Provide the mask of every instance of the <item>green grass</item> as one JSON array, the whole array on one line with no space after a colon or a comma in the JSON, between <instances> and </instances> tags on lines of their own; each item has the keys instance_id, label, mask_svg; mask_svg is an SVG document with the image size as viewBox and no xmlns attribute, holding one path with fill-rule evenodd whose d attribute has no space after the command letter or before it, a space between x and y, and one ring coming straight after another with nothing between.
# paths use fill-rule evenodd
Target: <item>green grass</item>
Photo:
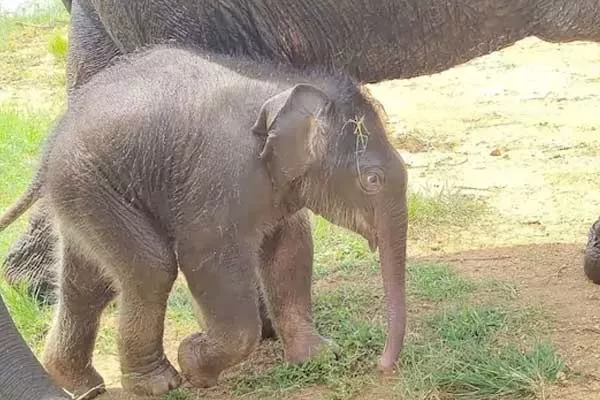
<instances>
[{"instance_id":1,"label":"green grass","mask_svg":"<svg viewBox=\"0 0 600 400\"><path fill-rule=\"evenodd\" d=\"M10 286L0 279L0 294L4 300L13 319L17 328L23 336L31 348L39 352L43 347L44 338L49 328L51 319L51 309L48 307L41 306L28 294L26 285Z\"/></svg>"},{"instance_id":2,"label":"green grass","mask_svg":"<svg viewBox=\"0 0 600 400\"><path fill-rule=\"evenodd\" d=\"M37 167L40 148L53 118L50 114L30 112L11 106L0 106L0 211L16 200L29 183L34 171ZM0 234L0 255L4 255L12 242L16 239L17 235L24 227L27 219L22 217L5 231Z\"/></svg>"},{"instance_id":3,"label":"green grass","mask_svg":"<svg viewBox=\"0 0 600 400\"><path fill-rule=\"evenodd\" d=\"M408 200L409 218L410 227L414 231L430 227L449 226L459 226L464 227L474 222L489 209L484 201L472 195L465 194L460 190L450 187L446 187L437 191L413 190L409 192Z\"/></svg>"},{"instance_id":4,"label":"green grass","mask_svg":"<svg viewBox=\"0 0 600 400\"><path fill-rule=\"evenodd\" d=\"M67 60L66 59L68 49L68 45L67 38L64 33L60 32L56 32L50 39L48 45L48 50L50 54L52 54L56 61L63 63Z\"/></svg>"},{"instance_id":5,"label":"green grass","mask_svg":"<svg viewBox=\"0 0 600 400\"><path fill-rule=\"evenodd\" d=\"M498 304L470 305L472 298L483 285L461 278L444 264L410 265L408 286L409 304L418 304L420 299L442 301L441 310L419 317L416 321L415 335L409 335L400 363L402 377L393 388L397 394L410 399L427 398L428 393L436 392L443 398L496 398L502 396L521 398L535 395L542 386L556 379L556 374L565 367L553 349L536 330L541 315L527 309L515 308L505 303ZM283 398L287 392L304 387L318 387L332 399L348 398L366 387L376 386L377 378L373 371L385 341L384 306L382 293L368 284L349 278L334 288L322 291L317 295L315 309L316 319L320 332L334 340L339 351L337 359L330 354L301 366L278 364L269 370L248 376L239 376L234 383L234 394L271 398ZM532 340L523 342L524 334Z\"/></svg>"},{"instance_id":6,"label":"green grass","mask_svg":"<svg viewBox=\"0 0 600 400\"><path fill-rule=\"evenodd\" d=\"M313 224L313 236L315 248L315 273L317 277L328 275L334 273L346 273L359 270L376 272L378 269L378 255L371 252L365 239L358 235L345 229L332 225L323 218L313 216L312 220Z\"/></svg>"},{"instance_id":7,"label":"green grass","mask_svg":"<svg viewBox=\"0 0 600 400\"><path fill-rule=\"evenodd\" d=\"M69 16L60 0L54 0L49 7L42 7L34 1L30 1L26 11L27 12L16 15L0 13L0 51L17 51L24 38L34 35L37 30L43 29L47 30L56 29L64 29L69 20Z\"/></svg>"},{"instance_id":8,"label":"green grass","mask_svg":"<svg viewBox=\"0 0 600 400\"><path fill-rule=\"evenodd\" d=\"M176 282L169 297L168 303L167 320L176 322L177 325L184 327L197 327L198 322L195 316L195 310L194 301L186 284L182 282Z\"/></svg>"},{"instance_id":9,"label":"green grass","mask_svg":"<svg viewBox=\"0 0 600 400\"><path fill-rule=\"evenodd\" d=\"M408 290L409 294L421 300L438 301L461 298L468 295L473 292L478 285L474 282L468 280L458 275L456 271L445 265L433 263L417 263L409 266L407 279L409 283Z\"/></svg>"},{"instance_id":10,"label":"green grass","mask_svg":"<svg viewBox=\"0 0 600 400\"><path fill-rule=\"evenodd\" d=\"M166 394L161 397L161 400L190 400L196 398L191 392L185 389L177 389L175 390L170 392Z\"/></svg>"},{"instance_id":11,"label":"green grass","mask_svg":"<svg viewBox=\"0 0 600 400\"><path fill-rule=\"evenodd\" d=\"M364 382L364 378L371 375L377 355L381 352L385 335L384 327L379 323L372 323L370 317L374 305L380 303L379 295L357 285L343 284L335 289L321 294L317 296L314 309L318 328L321 333L334 340L337 350L337 358L330 352L324 352L321 357L302 365L295 365L280 363L266 372L240 378L234 385L234 393L241 395L248 394L277 395L281 396L290 390L313 385L325 386L332 394L334 398L346 398L356 392Z\"/></svg>"},{"instance_id":12,"label":"green grass","mask_svg":"<svg viewBox=\"0 0 600 400\"><path fill-rule=\"evenodd\" d=\"M557 379L557 374L564 369L564 364L558 357L553 346L534 330L535 312L517 308L485 305L477 306L463 304L454 306L425 318L419 339L408 344L402 358L404 383L396 389L409 398L419 398L425 392L432 390L451 398L485 399L505 397L518 399L535 397L544 385ZM529 340L523 343L523 332L527 332Z\"/></svg>"}]
</instances>

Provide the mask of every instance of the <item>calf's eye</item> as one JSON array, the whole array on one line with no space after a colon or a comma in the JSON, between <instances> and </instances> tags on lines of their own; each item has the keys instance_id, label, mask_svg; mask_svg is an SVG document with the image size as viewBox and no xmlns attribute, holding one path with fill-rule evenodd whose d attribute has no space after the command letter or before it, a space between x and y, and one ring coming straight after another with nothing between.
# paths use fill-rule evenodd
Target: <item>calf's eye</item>
<instances>
[{"instance_id":1,"label":"calf's eye","mask_svg":"<svg viewBox=\"0 0 600 400\"><path fill-rule=\"evenodd\" d=\"M378 169L371 169L364 172L360 180L361 185L361 189L368 194L374 194L378 192L382 189L383 185L384 176L382 171Z\"/></svg>"},{"instance_id":2,"label":"calf's eye","mask_svg":"<svg viewBox=\"0 0 600 400\"><path fill-rule=\"evenodd\" d=\"M367 180L369 184L374 185L379 184L379 177L377 174L373 173L372 173L367 176Z\"/></svg>"}]
</instances>

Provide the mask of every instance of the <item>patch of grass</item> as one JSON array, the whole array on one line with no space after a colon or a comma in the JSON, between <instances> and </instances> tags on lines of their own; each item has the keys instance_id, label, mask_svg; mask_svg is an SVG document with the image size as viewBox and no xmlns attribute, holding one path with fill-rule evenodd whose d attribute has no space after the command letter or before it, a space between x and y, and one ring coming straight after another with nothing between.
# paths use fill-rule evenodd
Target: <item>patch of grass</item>
<instances>
[{"instance_id":1,"label":"patch of grass","mask_svg":"<svg viewBox=\"0 0 600 400\"><path fill-rule=\"evenodd\" d=\"M55 59L55 60L59 62L64 63L66 59L68 49L68 45L67 38L64 34L60 32L55 32L52 36L49 41L48 46L48 50L52 55Z\"/></svg>"},{"instance_id":2,"label":"patch of grass","mask_svg":"<svg viewBox=\"0 0 600 400\"><path fill-rule=\"evenodd\" d=\"M449 310L444 310L426 319L425 321L428 327L435 330L436 335L444 341L448 343L458 343L467 341L479 343L490 339L492 334L499 334L507 329L511 329L511 334L516 333L515 329L522 330L528 328L527 319L528 313L523 310L511 310L495 306L482 305L476 306L466 305L462 305Z\"/></svg>"},{"instance_id":3,"label":"patch of grass","mask_svg":"<svg viewBox=\"0 0 600 400\"><path fill-rule=\"evenodd\" d=\"M161 397L161 400L190 400L194 398L194 396L192 392L186 389L180 388L178 389L177 389L167 393Z\"/></svg>"},{"instance_id":4,"label":"patch of grass","mask_svg":"<svg viewBox=\"0 0 600 400\"><path fill-rule=\"evenodd\" d=\"M557 374L564 369L564 364L558 357L553 347L544 341L533 345L531 349L524 351L520 350L517 345L509 345L496 349L487 349L483 351L476 346L461 348L462 355L451 372L440 374L439 385L447 393L475 399L485 399L503 397L509 397L522 399L536 397L541 389L547 382L556 380Z\"/></svg>"},{"instance_id":5,"label":"patch of grass","mask_svg":"<svg viewBox=\"0 0 600 400\"><path fill-rule=\"evenodd\" d=\"M179 326L184 327L197 326L198 322L195 316L195 308L194 301L188 288L184 282L178 281L173 287L168 300L167 317L167 321L174 321Z\"/></svg>"},{"instance_id":6,"label":"patch of grass","mask_svg":"<svg viewBox=\"0 0 600 400\"><path fill-rule=\"evenodd\" d=\"M556 380L558 373L564 369L564 365L551 345L538 337L533 326L535 314L529 310L487 305L475 306L459 305L425 318L420 338L406 346L401 362L404 382L395 389L407 398L423 398L424 394L433 390L443 398L487 399L504 397L515 398L533 398L544 384ZM530 343L522 342L523 332L528 332Z\"/></svg>"},{"instance_id":7,"label":"patch of grass","mask_svg":"<svg viewBox=\"0 0 600 400\"><path fill-rule=\"evenodd\" d=\"M0 106L0 210L2 210L17 199L28 184L36 167L40 148L52 119L49 115L24 111L19 111L13 107ZM9 246L16 238L17 233L21 230L26 222L26 218L22 218L0 234L0 256L4 256Z\"/></svg>"},{"instance_id":8,"label":"patch of grass","mask_svg":"<svg viewBox=\"0 0 600 400\"><path fill-rule=\"evenodd\" d=\"M479 198L472 195L466 194L457 189L446 187L436 192L427 191L410 191L408 197L409 223L411 230L417 230L434 226L438 227L444 225L459 226L463 227L475 221L488 210L486 203Z\"/></svg>"},{"instance_id":9,"label":"patch of grass","mask_svg":"<svg viewBox=\"0 0 600 400\"><path fill-rule=\"evenodd\" d=\"M319 216L313 216L312 221L315 250L314 262L315 268L315 274L317 277L335 272L345 273L359 270L368 271L378 271L378 254L370 251L367 241L356 233L347 230L336 226Z\"/></svg>"},{"instance_id":10,"label":"patch of grass","mask_svg":"<svg viewBox=\"0 0 600 400\"><path fill-rule=\"evenodd\" d=\"M315 305L315 314L319 332L334 340L337 358L330 351L323 352L321 356L301 365L295 365L280 363L263 373L238 378L234 385L234 393L238 395L255 394L280 397L286 392L298 388L317 385L326 387L331 398L339 399L351 397L366 381L372 379L372 373L378 356L382 350L385 338L384 326L379 322L373 320L373 307L381 302L378 295L357 285L346 284L318 296Z\"/></svg>"},{"instance_id":11,"label":"patch of grass","mask_svg":"<svg viewBox=\"0 0 600 400\"><path fill-rule=\"evenodd\" d=\"M543 385L553 381L564 366L552 346L542 340L536 330L540 315L529 309L514 308L506 304L486 304L474 306L463 303L465 295L477 291L481 285L460 277L443 264L411 266L413 278L409 282L409 304L416 303L418 299L444 301L448 308L419 318L414 322L417 328L412 328L400 360L401 378L396 380L385 391L393 390L400 398L414 399L437 398L453 398L486 399L507 396L511 398L527 398L535 395ZM281 362L263 372L233 378L233 395L265 398L282 398L294 390L316 387L330 399L351 398L365 389L377 385L377 373L373 370L385 342L385 307L382 291L370 289L364 283L344 281L334 288L322 291L316 298L315 315L319 331L335 341L338 352L337 359L326 352L321 357L302 365L289 365Z\"/></svg>"},{"instance_id":12,"label":"patch of grass","mask_svg":"<svg viewBox=\"0 0 600 400\"><path fill-rule=\"evenodd\" d=\"M431 263L418 263L410 265L407 269L408 293L414 297L422 300L437 301L461 298L471 293L478 286L473 282L468 280L460 276L456 271L445 264Z\"/></svg>"},{"instance_id":13,"label":"patch of grass","mask_svg":"<svg viewBox=\"0 0 600 400\"><path fill-rule=\"evenodd\" d=\"M0 3L0 51L15 51L19 41L17 38L24 33L28 33L32 29L50 29L65 26L69 20L69 15L64 6L60 0L53 0L49 2L30 1L21 9L15 14L10 14L4 13Z\"/></svg>"},{"instance_id":14,"label":"patch of grass","mask_svg":"<svg viewBox=\"0 0 600 400\"><path fill-rule=\"evenodd\" d=\"M50 326L51 318L51 307L41 306L28 294L27 288L23 283L15 286L10 286L0 279L0 294L3 298L17 328L31 348L39 352L42 348L45 336Z\"/></svg>"}]
</instances>

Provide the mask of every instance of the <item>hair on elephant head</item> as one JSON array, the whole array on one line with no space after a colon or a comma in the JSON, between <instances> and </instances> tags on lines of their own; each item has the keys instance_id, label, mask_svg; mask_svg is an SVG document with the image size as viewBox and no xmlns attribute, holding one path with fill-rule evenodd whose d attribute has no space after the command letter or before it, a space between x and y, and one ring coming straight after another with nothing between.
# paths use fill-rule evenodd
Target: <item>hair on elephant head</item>
<instances>
[{"instance_id":1,"label":"hair on elephant head","mask_svg":"<svg viewBox=\"0 0 600 400\"><path fill-rule=\"evenodd\" d=\"M260 336L259 287L264 288L269 314L283 343L286 361L303 362L327 345L328 340L319 335L307 309L310 274L297 275L282 268L278 261L295 251L294 235L306 228L305 208L365 237L374 251L378 247L388 308L388 339L379 364L382 370L392 370L402 346L406 321L404 283L407 220L405 164L387 139L383 111L364 88L345 75L280 67L222 56L200 54L161 46L134 55L95 76L69 105L45 151L38 182L0 220L0 228L13 220L43 194L58 228L61 244L60 304L44 351L44 363L55 380L76 395L102 385L102 379L91 366L92 349L102 309L121 291L119 347L123 386L134 393L157 396L181 384L181 379L164 354L162 340L166 302L178 270L182 270L207 329L182 341L178 352L182 375L197 388L214 385L222 371L242 361L255 347ZM289 235L265 241L284 226Z\"/></svg>"}]
</instances>

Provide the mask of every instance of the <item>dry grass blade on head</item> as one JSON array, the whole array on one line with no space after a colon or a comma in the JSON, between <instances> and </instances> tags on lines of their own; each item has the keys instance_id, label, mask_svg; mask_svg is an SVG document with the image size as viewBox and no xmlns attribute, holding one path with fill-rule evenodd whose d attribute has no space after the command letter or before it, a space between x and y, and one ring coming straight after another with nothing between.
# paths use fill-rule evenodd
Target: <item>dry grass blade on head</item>
<instances>
[{"instance_id":1,"label":"dry grass blade on head","mask_svg":"<svg viewBox=\"0 0 600 400\"><path fill-rule=\"evenodd\" d=\"M349 124L354 124L354 134L356 138L355 147L355 154L356 168L358 176L360 176L360 158L359 156L365 152L367 148L370 133L366 127L364 120L364 116L360 117L361 118L356 117L345 122L342 127L342 131Z\"/></svg>"}]
</instances>

